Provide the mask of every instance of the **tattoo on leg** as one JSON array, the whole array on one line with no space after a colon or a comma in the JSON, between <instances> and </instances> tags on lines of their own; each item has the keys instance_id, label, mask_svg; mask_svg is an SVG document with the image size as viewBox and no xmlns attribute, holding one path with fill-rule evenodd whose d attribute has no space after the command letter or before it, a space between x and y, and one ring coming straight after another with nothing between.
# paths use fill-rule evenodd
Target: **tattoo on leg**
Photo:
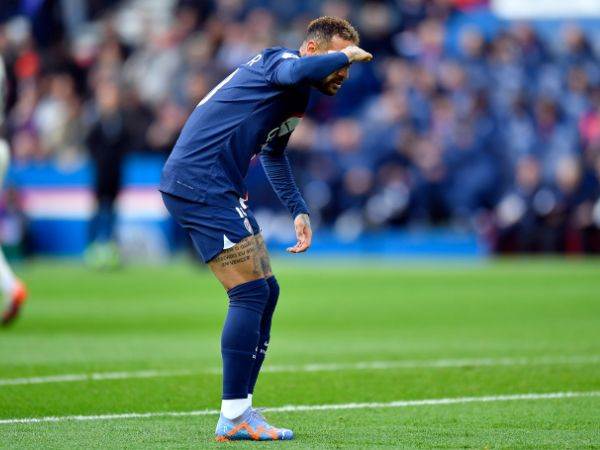
<instances>
[{"instance_id":1,"label":"tattoo on leg","mask_svg":"<svg viewBox=\"0 0 600 450\"><path fill-rule=\"evenodd\" d=\"M260 254L260 248L256 239L256 237L254 237L254 251L253 255L254 261L254 272L260 276L264 276L264 271L262 270Z\"/></svg>"},{"instance_id":2,"label":"tattoo on leg","mask_svg":"<svg viewBox=\"0 0 600 450\"><path fill-rule=\"evenodd\" d=\"M246 262L252 258L256 258L255 254L256 254L254 242L254 237L250 237L241 241L233 247L222 252L212 261L223 268Z\"/></svg>"},{"instance_id":3,"label":"tattoo on leg","mask_svg":"<svg viewBox=\"0 0 600 450\"><path fill-rule=\"evenodd\" d=\"M258 253L261 267L265 277L270 277L272 274L272 270L270 264L270 260L264 239L261 235L256 235L256 241L258 249Z\"/></svg>"}]
</instances>

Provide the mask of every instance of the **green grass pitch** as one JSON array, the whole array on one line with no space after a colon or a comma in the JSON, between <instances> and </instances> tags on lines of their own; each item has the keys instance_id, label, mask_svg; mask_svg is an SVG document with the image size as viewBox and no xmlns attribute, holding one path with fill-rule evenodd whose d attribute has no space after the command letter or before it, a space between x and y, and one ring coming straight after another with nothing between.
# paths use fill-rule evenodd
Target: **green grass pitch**
<instances>
[{"instance_id":1,"label":"green grass pitch","mask_svg":"<svg viewBox=\"0 0 600 450\"><path fill-rule=\"evenodd\" d=\"M280 305L275 317L271 346L255 395L255 406L277 407L285 405L332 405L416 400L415 404L377 405L355 409L333 409L272 412L266 415L274 424L293 428L297 439L284 443L214 443L215 414L187 414L219 407L219 334L226 307L225 294L207 270L180 263L165 267L133 267L111 273L93 272L75 264L39 262L21 268L20 273L30 287L31 299L21 320L8 330L0 330L0 448L193 448L271 446L295 448L503 447L600 448L600 262L596 260L538 260L479 263L402 263L321 261L291 256L273 262L281 287ZM576 392L577 397L498 400L495 396ZM155 415L84 420L62 420L65 416L114 415L124 413L160 413ZM14 419L56 416L59 421L14 423ZM443 404L439 399L453 399L491 397L487 400ZM436 400L427 405L418 400Z\"/></svg>"}]
</instances>

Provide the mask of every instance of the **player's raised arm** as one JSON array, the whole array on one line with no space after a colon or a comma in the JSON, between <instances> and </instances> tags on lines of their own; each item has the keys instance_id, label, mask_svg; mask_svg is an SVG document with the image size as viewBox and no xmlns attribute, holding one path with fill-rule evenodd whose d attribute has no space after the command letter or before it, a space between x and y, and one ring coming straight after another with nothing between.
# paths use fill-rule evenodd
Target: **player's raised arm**
<instances>
[{"instance_id":1,"label":"player's raised arm","mask_svg":"<svg viewBox=\"0 0 600 450\"><path fill-rule=\"evenodd\" d=\"M348 76L349 68L352 63L370 61L373 57L370 53L358 47L359 37L355 29L347 22L336 18L322 17L308 24L307 36L298 52L284 51L274 55L268 66L267 80L275 85L287 86L299 84L311 84L322 92L328 95L334 95Z\"/></svg>"},{"instance_id":2,"label":"player's raised arm","mask_svg":"<svg viewBox=\"0 0 600 450\"><path fill-rule=\"evenodd\" d=\"M372 59L371 54L356 46L352 45L345 48L340 51L331 52L327 54L302 57L289 53L284 53L282 56L283 61L277 65L270 78L273 83L281 85L292 85L302 83L315 83L320 81L335 72L356 61L368 61Z\"/></svg>"}]
</instances>

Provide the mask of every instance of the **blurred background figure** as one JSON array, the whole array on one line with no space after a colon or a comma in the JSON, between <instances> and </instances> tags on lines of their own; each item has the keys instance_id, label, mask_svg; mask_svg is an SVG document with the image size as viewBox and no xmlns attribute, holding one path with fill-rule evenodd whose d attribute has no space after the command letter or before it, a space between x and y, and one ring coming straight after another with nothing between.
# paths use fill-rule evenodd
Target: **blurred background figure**
<instances>
[{"instance_id":1,"label":"blurred background figure","mask_svg":"<svg viewBox=\"0 0 600 450\"><path fill-rule=\"evenodd\" d=\"M131 139L124 110L121 103L120 88L115 82L103 81L98 84L95 89L95 116L90 125L90 129L86 138L86 142L93 163L95 180L94 187L96 210L92 219L90 230L90 246L87 252L87 257L90 264L100 267L116 267L119 263L119 253L114 234L116 216L115 207L115 202L122 186L122 168L124 156L129 147Z\"/></svg>"},{"instance_id":2,"label":"blurred background figure","mask_svg":"<svg viewBox=\"0 0 600 450\"><path fill-rule=\"evenodd\" d=\"M2 293L4 306L1 318L1 325L7 325L13 321L17 316L27 296L25 285L16 277L8 263L1 248L0 249L0 288ZM7 83L6 78L6 72L3 59L0 54L0 190L10 161L10 150L7 142L3 137L4 111L5 101L7 93L6 87Z\"/></svg>"},{"instance_id":3,"label":"blurred background figure","mask_svg":"<svg viewBox=\"0 0 600 450\"><path fill-rule=\"evenodd\" d=\"M580 17L571 9L572 21L544 20L544 10L526 3L517 18L510 15L512 1L415 0L331 1L326 2L187 0L142 1L136 0L42 0L34 2L10 1L0 15L0 53L6 58L9 89L6 130L15 163L8 182L19 196L27 222L23 244L28 252L79 255L90 241L117 254L115 245L103 246L118 237L120 247L158 259L181 245L181 238L160 204L156 188L162 163L170 151L188 114L216 83L259 50L279 42L295 48L309 19L326 13L348 18L359 27L365 48L376 56L373 64L353 67L348 81L335 99L315 94L289 148L296 178L308 201L317 240L323 235L325 248L374 248L383 238L391 253L417 248L408 235L419 232L436 245L422 248L441 252L459 238L471 241L471 253L508 252L599 252L600 204L598 161L600 153L600 18ZM260 164L253 162L249 174L250 202L271 245L283 247L290 236L288 219L265 181Z\"/></svg>"}]
</instances>

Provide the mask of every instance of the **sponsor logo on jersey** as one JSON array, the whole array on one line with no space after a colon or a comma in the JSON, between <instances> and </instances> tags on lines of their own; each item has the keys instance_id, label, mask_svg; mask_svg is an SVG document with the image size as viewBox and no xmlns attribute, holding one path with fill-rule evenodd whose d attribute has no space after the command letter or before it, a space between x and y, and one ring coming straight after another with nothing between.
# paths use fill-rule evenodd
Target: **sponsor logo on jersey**
<instances>
[{"instance_id":1,"label":"sponsor logo on jersey","mask_svg":"<svg viewBox=\"0 0 600 450\"><path fill-rule=\"evenodd\" d=\"M267 144L275 138L278 137L282 137L292 133L299 123L300 123L301 117L295 116L291 116L277 127L273 129L268 133L267 138L265 144Z\"/></svg>"}]
</instances>

